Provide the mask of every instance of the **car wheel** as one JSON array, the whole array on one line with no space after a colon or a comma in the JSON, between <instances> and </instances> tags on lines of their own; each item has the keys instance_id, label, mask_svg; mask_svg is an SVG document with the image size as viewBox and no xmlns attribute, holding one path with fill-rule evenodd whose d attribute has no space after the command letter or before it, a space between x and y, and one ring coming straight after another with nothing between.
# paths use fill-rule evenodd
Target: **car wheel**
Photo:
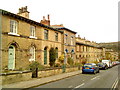
<instances>
[{"instance_id":1,"label":"car wheel","mask_svg":"<svg viewBox=\"0 0 120 90\"><path fill-rule=\"evenodd\" d=\"M96 74L96 71L92 72L95 74Z\"/></svg>"},{"instance_id":2,"label":"car wheel","mask_svg":"<svg viewBox=\"0 0 120 90\"><path fill-rule=\"evenodd\" d=\"M81 73L84 74L84 72Z\"/></svg>"},{"instance_id":3,"label":"car wheel","mask_svg":"<svg viewBox=\"0 0 120 90\"><path fill-rule=\"evenodd\" d=\"M100 71L101 70L98 70L98 74Z\"/></svg>"},{"instance_id":4,"label":"car wheel","mask_svg":"<svg viewBox=\"0 0 120 90\"><path fill-rule=\"evenodd\" d=\"M105 67L104 69L106 70L108 68Z\"/></svg>"}]
</instances>

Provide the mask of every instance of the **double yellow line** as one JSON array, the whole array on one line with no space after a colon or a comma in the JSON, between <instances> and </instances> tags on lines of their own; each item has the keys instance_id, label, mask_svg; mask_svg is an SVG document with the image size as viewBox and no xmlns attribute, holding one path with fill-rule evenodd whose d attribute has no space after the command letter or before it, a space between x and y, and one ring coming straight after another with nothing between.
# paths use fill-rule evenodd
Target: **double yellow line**
<instances>
[{"instance_id":1,"label":"double yellow line","mask_svg":"<svg viewBox=\"0 0 120 90\"><path fill-rule=\"evenodd\" d=\"M111 90L116 90L118 83L118 77L113 84L111 88Z\"/></svg>"}]
</instances>

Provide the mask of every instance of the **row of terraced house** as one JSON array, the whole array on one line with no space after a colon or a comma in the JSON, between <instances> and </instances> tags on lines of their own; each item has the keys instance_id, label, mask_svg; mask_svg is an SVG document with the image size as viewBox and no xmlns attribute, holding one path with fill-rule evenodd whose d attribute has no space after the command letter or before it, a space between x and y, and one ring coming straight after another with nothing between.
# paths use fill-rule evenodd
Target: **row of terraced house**
<instances>
[{"instance_id":1,"label":"row of terraced house","mask_svg":"<svg viewBox=\"0 0 120 90\"><path fill-rule=\"evenodd\" d=\"M62 25L50 25L50 17L48 14L47 20L43 15L43 20L42 20L39 22L34 21L30 19L29 18L29 13L27 10L27 6L25 7L19 8L19 12L16 14L0 9L0 33L1 33L0 37L0 42L1 42L0 46L2 63L2 69L8 68L9 69L16 70L20 68L27 68L27 67L31 62L32 61L36 61L40 63L45 66L49 66L50 60L49 62L50 52L51 48L54 48L56 51L57 58L55 59L58 59L61 55L66 53L66 64L67 62L67 58L70 57L72 58L74 62L81 63L83 62L81 61L92 62L98 61L106 57L105 55L106 51L107 50L103 47L99 47L99 45L95 42L84 39L86 38L81 38L78 34L78 37L76 37L76 32L65 27L61 24Z\"/></svg>"}]
</instances>

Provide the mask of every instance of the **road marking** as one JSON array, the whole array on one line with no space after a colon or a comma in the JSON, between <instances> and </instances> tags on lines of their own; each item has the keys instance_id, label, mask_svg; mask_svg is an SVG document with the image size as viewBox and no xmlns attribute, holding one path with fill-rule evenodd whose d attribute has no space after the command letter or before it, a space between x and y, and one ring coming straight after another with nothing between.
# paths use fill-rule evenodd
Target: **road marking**
<instances>
[{"instance_id":1,"label":"road marking","mask_svg":"<svg viewBox=\"0 0 120 90\"><path fill-rule=\"evenodd\" d=\"M91 79L92 80L93 80L101 76L97 76Z\"/></svg>"},{"instance_id":2,"label":"road marking","mask_svg":"<svg viewBox=\"0 0 120 90\"><path fill-rule=\"evenodd\" d=\"M115 89L117 86L118 82L118 78L117 77L113 84L111 90L115 90Z\"/></svg>"},{"instance_id":3,"label":"road marking","mask_svg":"<svg viewBox=\"0 0 120 90\"><path fill-rule=\"evenodd\" d=\"M72 85L67 88L72 88L73 86Z\"/></svg>"},{"instance_id":4,"label":"road marking","mask_svg":"<svg viewBox=\"0 0 120 90\"><path fill-rule=\"evenodd\" d=\"M82 83L82 84L75 87L76 88L78 88L84 85L86 83Z\"/></svg>"}]
</instances>

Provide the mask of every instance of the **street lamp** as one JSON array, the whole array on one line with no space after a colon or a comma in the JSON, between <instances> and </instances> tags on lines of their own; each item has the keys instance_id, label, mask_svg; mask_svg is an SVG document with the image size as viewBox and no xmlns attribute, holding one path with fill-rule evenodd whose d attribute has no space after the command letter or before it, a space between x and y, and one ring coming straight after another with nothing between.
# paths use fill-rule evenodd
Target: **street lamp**
<instances>
[{"instance_id":1,"label":"street lamp","mask_svg":"<svg viewBox=\"0 0 120 90\"><path fill-rule=\"evenodd\" d=\"M66 55L68 52L67 48L66 50L65 48L64 55L64 61L63 70L63 74L65 72L66 68Z\"/></svg>"},{"instance_id":2,"label":"street lamp","mask_svg":"<svg viewBox=\"0 0 120 90\"><path fill-rule=\"evenodd\" d=\"M71 52L72 59L73 59L74 49L72 49Z\"/></svg>"}]
</instances>

